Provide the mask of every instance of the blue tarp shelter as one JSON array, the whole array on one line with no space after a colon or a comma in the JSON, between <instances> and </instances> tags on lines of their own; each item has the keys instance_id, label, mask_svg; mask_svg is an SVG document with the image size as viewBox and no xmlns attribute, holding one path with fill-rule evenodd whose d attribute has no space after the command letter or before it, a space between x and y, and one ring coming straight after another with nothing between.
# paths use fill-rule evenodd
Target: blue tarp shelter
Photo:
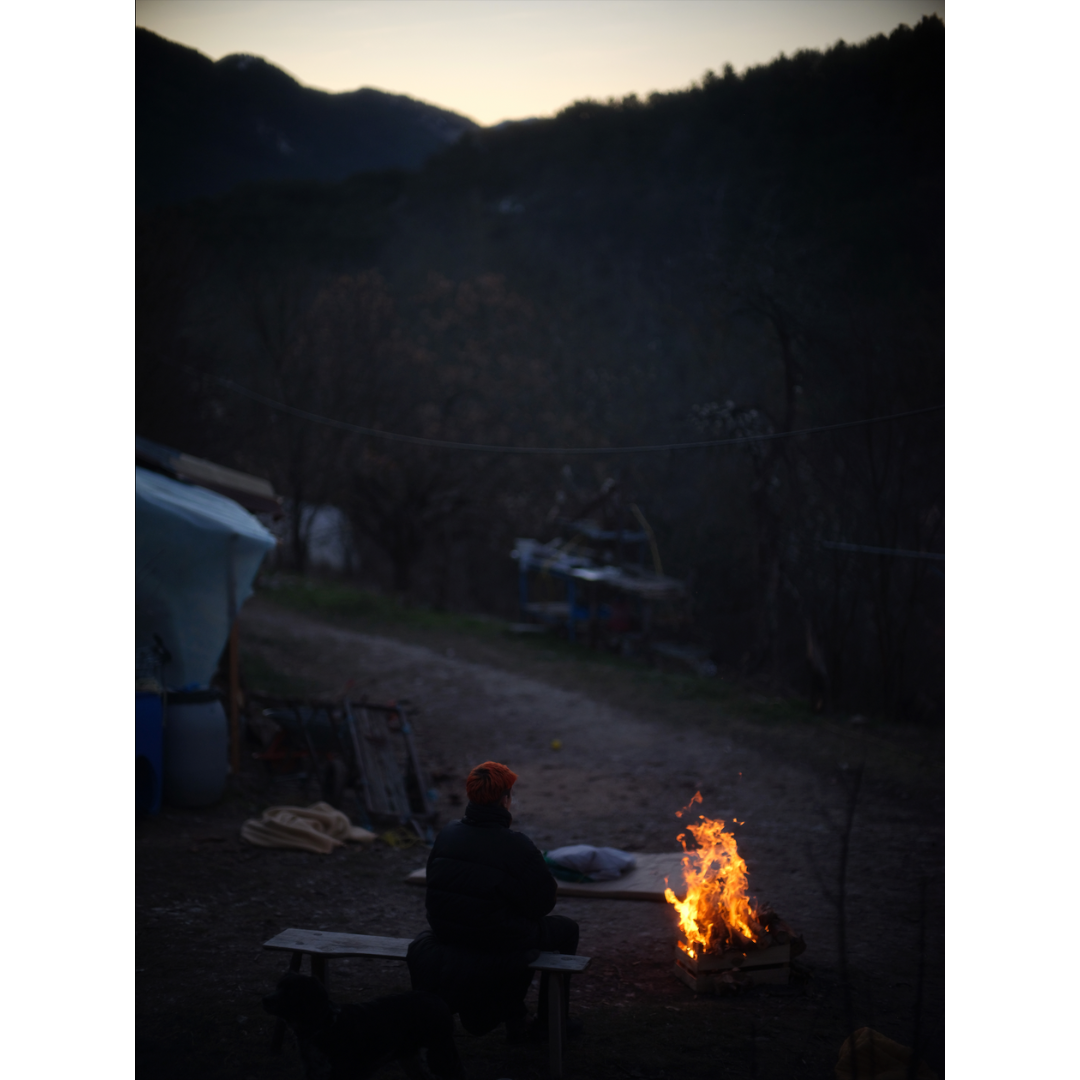
<instances>
[{"instance_id":1,"label":"blue tarp shelter","mask_svg":"<svg viewBox=\"0 0 1080 1080\"><path fill-rule=\"evenodd\" d=\"M156 633L172 656L163 673L168 688L208 687L240 606L251 595L254 578L265 555L275 546L275 538L256 518L236 502L220 494L136 466L136 648L152 644Z\"/></svg>"}]
</instances>

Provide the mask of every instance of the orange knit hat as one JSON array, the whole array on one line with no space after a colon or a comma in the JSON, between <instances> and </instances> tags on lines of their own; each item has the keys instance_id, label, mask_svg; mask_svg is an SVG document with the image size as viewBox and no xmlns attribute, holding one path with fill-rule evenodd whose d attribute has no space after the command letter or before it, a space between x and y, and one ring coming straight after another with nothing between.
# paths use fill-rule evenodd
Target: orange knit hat
<instances>
[{"instance_id":1,"label":"orange knit hat","mask_svg":"<svg viewBox=\"0 0 1080 1080\"><path fill-rule=\"evenodd\" d=\"M473 768L466 781L466 792L470 801L481 805L497 803L510 791L518 776L505 765L490 760Z\"/></svg>"}]
</instances>

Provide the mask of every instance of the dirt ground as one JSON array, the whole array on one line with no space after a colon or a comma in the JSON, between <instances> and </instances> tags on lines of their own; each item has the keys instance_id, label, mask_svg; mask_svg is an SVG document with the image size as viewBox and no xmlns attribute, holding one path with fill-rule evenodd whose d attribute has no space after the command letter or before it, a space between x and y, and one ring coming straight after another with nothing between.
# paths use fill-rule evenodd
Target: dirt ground
<instances>
[{"instance_id":1,"label":"dirt ground","mask_svg":"<svg viewBox=\"0 0 1080 1080\"><path fill-rule=\"evenodd\" d=\"M676 693L662 680L571 660L536 643L487 641L440 632L378 634L314 619L257 597L246 606L241 622L246 671L266 672L332 695L355 679L354 695L412 702L423 764L438 790L442 821L459 816L465 774L479 760L502 760L516 771L514 823L544 850L576 841L646 852L677 851L678 811L700 789L707 815L742 822L735 830L753 891L802 932L808 945L789 986L749 990L730 997L697 997L672 975L675 919L667 904L566 898L554 909L581 924L580 952L594 959L572 988L572 1008L585 1030L566 1050L567 1075L586 1077L831 1077L845 1034L864 1024L919 1050L931 1069L944 1076L944 864L942 735L839 719L777 717ZM348 847L328 856L254 848L239 840L240 823L269 805L315 801L316 791L267 777L248 752L222 803L201 811L170 809L136 823L137 1065L141 1078L298 1078L303 1073L293 1044L272 1055L269 1020L259 1004L285 967L284 955L262 951L261 942L289 926L411 937L424 929L423 890L403 883L407 873L425 862L426 847ZM510 1046L498 1030L480 1039L460 1033L459 1048L472 1080L547 1076L544 1046ZM331 996L353 1002L409 988L403 963L357 959L330 963ZM859 777L844 889L847 979L840 968L838 904L843 824L855 777Z\"/></svg>"}]
</instances>

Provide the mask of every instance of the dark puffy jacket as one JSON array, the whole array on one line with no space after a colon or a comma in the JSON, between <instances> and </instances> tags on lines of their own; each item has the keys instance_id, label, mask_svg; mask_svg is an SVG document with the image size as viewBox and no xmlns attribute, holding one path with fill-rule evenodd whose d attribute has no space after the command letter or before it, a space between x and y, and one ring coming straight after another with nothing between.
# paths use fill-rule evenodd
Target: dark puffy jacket
<instances>
[{"instance_id":1,"label":"dark puffy jacket","mask_svg":"<svg viewBox=\"0 0 1080 1080\"><path fill-rule=\"evenodd\" d=\"M507 952L537 947L540 939L540 920L555 907L557 885L540 852L526 835L510 830L511 816L503 806L469 803L464 818L445 827L439 834L428 859L426 905L428 921L437 938L445 944L460 945L487 952Z\"/></svg>"}]
</instances>

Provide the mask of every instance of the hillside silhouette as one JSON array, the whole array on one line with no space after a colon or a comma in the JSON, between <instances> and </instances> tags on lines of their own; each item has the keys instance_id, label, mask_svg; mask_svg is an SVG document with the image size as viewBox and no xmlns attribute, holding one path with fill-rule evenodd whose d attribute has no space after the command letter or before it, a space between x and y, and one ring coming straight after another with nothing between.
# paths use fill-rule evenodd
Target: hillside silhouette
<instances>
[{"instance_id":1,"label":"hillside silhouette","mask_svg":"<svg viewBox=\"0 0 1080 1080\"><path fill-rule=\"evenodd\" d=\"M933 558L866 554L850 547L933 555L944 550L943 413L936 412L818 436L781 439L744 448L604 458L529 459L435 452L348 434L282 413L225 388L223 377L276 401L351 424L467 442L544 446L619 446L786 432L925 409L944 402L944 24L929 17L861 44L799 53L737 75L729 68L679 92L574 104L552 119L467 131L416 169L357 173L341 183L262 183L139 217L138 433L269 477L294 504L332 502L351 515L363 577L416 600L513 616L516 595L509 552L516 536L552 537L577 516L630 528L635 505L653 525L666 571L692 580L693 614L666 632L705 644L722 671L812 694L819 706L873 709L928 721L943 712L943 577ZM297 515L289 543L295 567L305 566L303 522ZM296 85L267 64L258 78ZM210 63L184 49L176 63ZM234 57L221 78L244 77Z\"/></svg>"},{"instance_id":2,"label":"hillside silhouette","mask_svg":"<svg viewBox=\"0 0 1080 1080\"><path fill-rule=\"evenodd\" d=\"M259 57L234 54L213 62L195 50L173 43L143 28L136 28L137 175L136 199L144 207L225 192L243 182L293 179L339 181L354 173L392 168L413 169L476 125L465 117L406 97L369 89L333 94L301 86L290 76Z\"/></svg>"}]
</instances>

